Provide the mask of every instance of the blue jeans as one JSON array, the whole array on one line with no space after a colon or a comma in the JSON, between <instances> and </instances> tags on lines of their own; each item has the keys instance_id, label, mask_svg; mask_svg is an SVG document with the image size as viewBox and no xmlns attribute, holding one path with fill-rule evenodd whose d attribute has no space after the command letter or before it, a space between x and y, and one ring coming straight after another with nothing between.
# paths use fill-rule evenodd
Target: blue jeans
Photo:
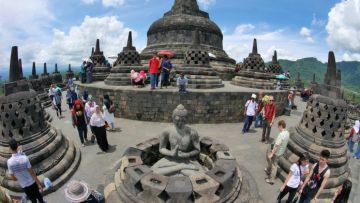
<instances>
[{"instance_id":1,"label":"blue jeans","mask_svg":"<svg viewBox=\"0 0 360 203\"><path fill-rule=\"evenodd\" d=\"M81 125L77 126L79 137L82 144L84 144L84 139L87 139L87 125Z\"/></svg>"},{"instance_id":2,"label":"blue jeans","mask_svg":"<svg viewBox=\"0 0 360 203\"><path fill-rule=\"evenodd\" d=\"M350 152L353 153L354 141L353 143L352 138L349 138L348 142L347 142L349 149Z\"/></svg>"},{"instance_id":3,"label":"blue jeans","mask_svg":"<svg viewBox=\"0 0 360 203\"><path fill-rule=\"evenodd\" d=\"M354 158L360 159L360 143L358 143L357 147L357 151L356 149L354 156L356 157Z\"/></svg>"},{"instance_id":4,"label":"blue jeans","mask_svg":"<svg viewBox=\"0 0 360 203\"><path fill-rule=\"evenodd\" d=\"M186 92L186 85L179 85L179 92Z\"/></svg>"},{"instance_id":5,"label":"blue jeans","mask_svg":"<svg viewBox=\"0 0 360 203\"><path fill-rule=\"evenodd\" d=\"M254 126L255 128L259 128L262 127L263 121L263 117L261 113L257 113L255 118L255 122Z\"/></svg>"},{"instance_id":6,"label":"blue jeans","mask_svg":"<svg viewBox=\"0 0 360 203\"><path fill-rule=\"evenodd\" d=\"M151 74L150 77L150 84L152 89L155 89L156 85L157 78L157 74Z\"/></svg>"},{"instance_id":7,"label":"blue jeans","mask_svg":"<svg viewBox=\"0 0 360 203\"><path fill-rule=\"evenodd\" d=\"M165 71L161 73L161 80L160 87L164 86L168 87L166 86L169 86L170 82L169 81L169 77L170 73Z\"/></svg>"},{"instance_id":8,"label":"blue jeans","mask_svg":"<svg viewBox=\"0 0 360 203\"><path fill-rule=\"evenodd\" d=\"M255 116L246 116L245 119L243 128L242 132L246 133L247 132L248 132L253 120L253 117Z\"/></svg>"}]
</instances>

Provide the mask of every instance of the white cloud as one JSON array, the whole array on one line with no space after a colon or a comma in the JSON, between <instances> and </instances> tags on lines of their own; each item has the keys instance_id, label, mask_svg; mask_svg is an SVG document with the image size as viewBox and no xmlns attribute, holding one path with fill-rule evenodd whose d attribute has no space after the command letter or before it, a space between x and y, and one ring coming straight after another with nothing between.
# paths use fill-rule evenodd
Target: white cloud
<instances>
[{"instance_id":1,"label":"white cloud","mask_svg":"<svg viewBox=\"0 0 360 203\"><path fill-rule=\"evenodd\" d=\"M125 1L126 0L101 0L103 6L106 7L117 7L123 5L124 5ZM98 0L80 0L85 4L91 5L94 4L96 2L100 1Z\"/></svg>"},{"instance_id":2,"label":"white cloud","mask_svg":"<svg viewBox=\"0 0 360 203\"><path fill-rule=\"evenodd\" d=\"M344 60L352 58L359 60L360 48L360 0L349 0L345 1L342 1L334 6L329 13L328 16L329 17L328 22L326 29L329 35L327 39L328 44L335 50L344 52Z\"/></svg>"},{"instance_id":3,"label":"white cloud","mask_svg":"<svg viewBox=\"0 0 360 203\"><path fill-rule=\"evenodd\" d=\"M325 25L326 24L326 20L320 19L317 18L315 13L314 15L313 13L313 18L311 24L313 26L317 26L321 27Z\"/></svg>"},{"instance_id":4,"label":"white cloud","mask_svg":"<svg viewBox=\"0 0 360 203\"><path fill-rule=\"evenodd\" d=\"M56 18L50 10L49 1L47 0L32 0L31 3L26 3L22 0L18 0L4 1L2 0L0 8L1 17L0 18L0 56L0 68L8 68L11 47L15 45L19 47L19 57L23 58L25 63L36 51L38 41L47 41L49 38L47 30L51 27L51 24Z\"/></svg>"},{"instance_id":5,"label":"white cloud","mask_svg":"<svg viewBox=\"0 0 360 203\"><path fill-rule=\"evenodd\" d=\"M119 53L126 44L128 33L131 29L124 26L122 22L118 20L116 16L100 17L92 17L86 16L81 25L71 27L68 33L57 29L53 29L53 39L51 43L39 50L35 57L35 61L42 61L57 62L60 64L66 64L71 63L76 65L80 63L82 59L90 56L91 48L95 46L96 39L100 38L100 47L106 57L115 56ZM134 39L138 33L133 32Z\"/></svg>"},{"instance_id":6,"label":"white cloud","mask_svg":"<svg viewBox=\"0 0 360 203\"><path fill-rule=\"evenodd\" d=\"M85 4L86 4L90 5L95 3L97 1L95 0L80 0Z\"/></svg>"},{"instance_id":7,"label":"white cloud","mask_svg":"<svg viewBox=\"0 0 360 203\"><path fill-rule=\"evenodd\" d=\"M198 2L202 8L203 6L204 9L208 9L209 6L215 4L216 2L216 0L198 0Z\"/></svg>"},{"instance_id":8,"label":"white cloud","mask_svg":"<svg viewBox=\"0 0 360 203\"><path fill-rule=\"evenodd\" d=\"M228 54L239 62L242 62L252 50L253 39L256 38L258 46L258 51L262 56L265 61L270 61L275 50L277 50L278 56L281 59L285 59L294 60L307 57L316 57L320 60L325 61L326 59L328 50L320 46L316 46L298 38L297 33L293 33L285 29L278 29L272 30L267 26L256 26L252 24L243 24L238 26L237 26L233 33L224 36L224 48Z\"/></svg>"},{"instance_id":9,"label":"white cloud","mask_svg":"<svg viewBox=\"0 0 360 203\"><path fill-rule=\"evenodd\" d=\"M350 53L344 53L342 57L343 60L346 61L360 61L360 54L356 53L348 54Z\"/></svg>"},{"instance_id":10,"label":"white cloud","mask_svg":"<svg viewBox=\"0 0 360 203\"><path fill-rule=\"evenodd\" d=\"M125 2L125 0L102 0L102 3L104 7L115 7L123 5Z\"/></svg>"},{"instance_id":11,"label":"white cloud","mask_svg":"<svg viewBox=\"0 0 360 203\"><path fill-rule=\"evenodd\" d=\"M306 27L302 27L299 33L302 37L306 38L307 41L311 43L314 43L315 41L312 36L312 30L310 30L310 29Z\"/></svg>"}]
</instances>

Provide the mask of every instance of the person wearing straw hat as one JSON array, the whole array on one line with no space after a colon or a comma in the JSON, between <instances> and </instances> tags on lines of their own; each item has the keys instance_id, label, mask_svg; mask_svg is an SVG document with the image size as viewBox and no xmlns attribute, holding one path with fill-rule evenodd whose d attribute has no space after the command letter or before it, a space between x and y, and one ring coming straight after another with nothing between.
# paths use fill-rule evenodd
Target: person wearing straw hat
<instances>
[{"instance_id":1,"label":"person wearing straw hat","mask_svg":"<svg viewBox=\"0 0 360 203\"><path fill-rule=\"evenodd\" d=\"M266 142L266 144L269 144L270 142L270 136L271 128L274 122L276 114L276 105L274 101L274 97L273 96L269 96L269 102L265 104L264 108L262 110L263 117L264 119L263 124L263 128L262 137L260 141L262 142Z\"/></svg>"},{"instance_id":2,"label":"person wearing straw hat","mask_svg":"<svg viewBox=\"0 0 360 203\"><path fill-rule=\"evenodd\" d=\"M104 203L104 197L98 192L94 190L90 190L88 184L83 181L71 180L67 185L65 189L64 188L65 197L69 203Z\"/></svg>"},{"instance_id":3,"label":"person wearing straw hat","mask_svg":"<svg viewBox=\"0 0 360 203\"><path fill-rule=\"evenodd\" d=\"M256 94L252 94L250 99L246 102L245 107L244 115L245 117L244 125L242 131L243 134L248 132L250 127L252 124L253 119L256 113L258 106L257 102L255 101L256 97Z\"/></svg>"}]
</instances>

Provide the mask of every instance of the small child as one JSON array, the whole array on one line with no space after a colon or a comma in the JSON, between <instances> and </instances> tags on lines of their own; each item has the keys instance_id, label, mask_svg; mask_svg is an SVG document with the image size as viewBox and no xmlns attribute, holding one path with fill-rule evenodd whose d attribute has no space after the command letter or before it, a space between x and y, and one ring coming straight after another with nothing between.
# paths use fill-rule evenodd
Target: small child
<instances>
[{"instance_id":1,"label":"small child","mask_svg":"<svg viewBox=\"0 0 360 203\"><path fill-rule=\"evenodd\" d=\"M184 93L188 92L186 90L187 84L188 86L188 81L187 77L184 76L184 73L181 73L179 77L177 79L177 86L179 87L179 91L180 93Z\"/></svg>"}]
</instances>

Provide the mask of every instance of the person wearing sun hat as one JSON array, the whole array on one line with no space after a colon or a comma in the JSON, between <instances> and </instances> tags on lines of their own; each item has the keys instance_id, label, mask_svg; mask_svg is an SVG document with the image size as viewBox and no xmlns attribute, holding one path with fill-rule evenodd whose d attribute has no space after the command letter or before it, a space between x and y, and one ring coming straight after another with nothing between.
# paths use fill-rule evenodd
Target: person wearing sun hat
<instances>
[{"instance_id":1,"label":"person wearing sun hat","mask_svg":"<svg viewBox=\"0 0 360 203\"><path fill-rule=\"evenodd\" d=\"M104 203L105 201L103 195L97 191L94 190L90 190L88 184L83 181L73 180L69 182L64 190L66 200L70 203Z\"/></svg>"},{"instance_id":2,"label":"person wearing sun hat","mask_svg":"<svg viewBox=\"0 0 360 203\"><path fill-rule=\"evenodd\" d=\"M242 133L244 133L248 132L251 125L254 117L256 113L258 106L257 102L255 101L256 97L256 94L252 94L250 99L246 102L245 107L244 115L245 117L244 125L242 131Z\"/></svg>"},{"instance_id":3,"label":"person wearing sun hat","mask_svg":"<svg viewBox=\"0 0 360 203\"><path fill-rule=\"evenodd\" d=\"M264 108L262 110L263 117L264 119L263 124L263 128L262 137L260 141L262 142L266 142L268 145L270 142L270 136L271 128L274 122L276 114L276 105L274 101L274 97L273 96L269 96L269 102L265 104Z\"/></svg>"}]
</instances>

